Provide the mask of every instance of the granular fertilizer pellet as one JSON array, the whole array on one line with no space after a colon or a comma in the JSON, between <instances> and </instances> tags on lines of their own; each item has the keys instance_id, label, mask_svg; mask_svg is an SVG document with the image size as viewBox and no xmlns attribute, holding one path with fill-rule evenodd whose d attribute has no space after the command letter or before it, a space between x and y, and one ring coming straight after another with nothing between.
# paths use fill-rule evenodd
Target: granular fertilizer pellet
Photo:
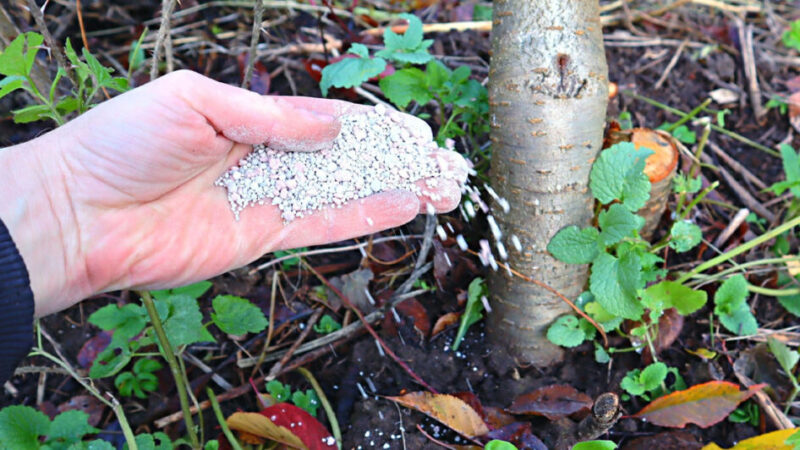
<instances>
[{"instance_id":1,"label":"granular fertilizer pellet","mask_svg":"<svg viewBox=\"0 0 800 450\"><path fill-rule=\"evenodd\" d=\"M329 149L313 152L291 152L274 150L265 145L255 145L253 151L217 180L215 184L226 188L230 205L237 220L241 211L248 206L271 204L278 206L285 223L330 206L338 207L351 200L362 198L381 192L398 189L425 195L436 201L437 177L451 175L442 170L432 154L440 148L422 131L408 126L400 114L388 111L380 105L370 111L340 116L341 130ZM416 182L424 179L421 189Z\"/></svg>"}]
</instances>

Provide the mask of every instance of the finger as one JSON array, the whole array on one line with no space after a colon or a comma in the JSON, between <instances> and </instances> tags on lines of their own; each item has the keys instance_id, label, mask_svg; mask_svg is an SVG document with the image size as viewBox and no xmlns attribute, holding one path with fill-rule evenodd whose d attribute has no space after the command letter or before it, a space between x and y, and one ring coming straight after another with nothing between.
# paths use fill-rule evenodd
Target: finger
<instances>
[{"instance_id":1,"label":"finger","mask_svg":"<svg viewBox=\"0 0 800 450\"><path fill-rule=\"evenodd\" d=\"M320 113L331 115L338 118L343 115L363 113L375 110L375 106L357 104L339 100L314 98L308 97L282 97L285 101L299 108L306 109ZM413 132L413 134L429 140L433 139L431 128L426 122L412 115L400 112L390 107L386 107L386 113L397 120L401 124Z\"/></svg>"},{"instance_id":2,"label":"finger","mask_svg":"<svg viewBox=\"0 0 800 450\"><path fill-rule=\"evenodd\" d=\"M272 147L278 149L293 149L316 150L328 147L338 134L340 126L335 116L321 111L313 111L287 101L281 97L262 96L250 91L216 81L193 72L182 70L167 75L154 82L154 88L166 88L177 93L194 109L203 115L215 129L233 141L248 144L268 143Z\"/></svg>"}]
</instances>

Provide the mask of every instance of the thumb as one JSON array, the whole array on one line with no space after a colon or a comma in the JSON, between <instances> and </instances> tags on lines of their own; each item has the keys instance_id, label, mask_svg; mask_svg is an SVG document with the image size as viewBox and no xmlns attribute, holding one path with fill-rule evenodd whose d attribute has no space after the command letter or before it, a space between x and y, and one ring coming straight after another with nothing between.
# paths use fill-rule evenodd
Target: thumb
<instances>
[{"instance_id":1,"label":"thumb","mask_svg":"<svg viewBox=\"0 0 800 450\"><path fill-rule=\"evenodd\" d=\"M265 96L211 79L194 72L182 70L167 75L155 81L170 85L167 87L179 93L191 107L204 116L215 129L229 139L243 144L260 144L265 143L276 150L311 151L329 147L339 132L340 124L336 117L325 112L298 106L279 97Z\"/></svg>"}]
</instances>

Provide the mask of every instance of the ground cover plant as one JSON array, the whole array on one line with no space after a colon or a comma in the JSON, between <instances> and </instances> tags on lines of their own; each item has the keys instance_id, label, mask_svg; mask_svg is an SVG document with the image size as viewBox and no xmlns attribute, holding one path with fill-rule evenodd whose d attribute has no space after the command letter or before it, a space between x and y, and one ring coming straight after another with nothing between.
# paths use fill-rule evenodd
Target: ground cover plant
<instances>
[{"instance_id":1,"label":"ground cover plant","mask_svg":"<svg viewBox=\"0 0 800 450\"><path fill-rule=\"evenodd\" d=\"M800 83L799 12L788 3L738 1L599 2L596 37L604 42L609 75L597 88L609 91L602 151L585 161L585 200L576 210L586 223L545 208L550 200L511 192L500 178L529 163L499 150L509 118L502 104L522 97L513 91L516 69L536 80L555 76L512 56L506 73L489 66L509 57L491 46L489 28L505 33L522 10L508 8L513 3L444 0L412 2L165 2L126 3L16 2L0 7L0 128L4 146L25 141L158 74L184 67L261 93L321 96L393 107L427 120L439 145L457 149L473 166L459 211L437 218L422 216L404 228L326 247L280 252L213 280L166 291L106 293L37 323L34 349L4 388L0 412L0 442L6 448L489 448L635 449L657 445L684 448L794 448L800 441L796 432L800 298L797 225L800 221ZM541 336L564 360L548 367L531 367L496 336L503 319L496 289L501 278L517 288L555 289L552 319L543 323ZM656 149L638 145L636 134L642 128L656 130L680 155L667 182L654 181L647 166ZM545 112L520 116L532 140L558 139L548 126L569 128L590 122L587 108L549 123L546 105L533 105ZM565 75L581 72L580 58L555 56L550 62L566 68L555 88L574 100L596 93ZM532 249L588 276L548 282L549 265L523 266L516 261ZM564 219L552 232L531 238L507 226L546 215ZM566 142L551 145L552 166L578 171L560 159ZM499 87L512 89L508 98L497 97ZM594 129L598 151L603 128ZM535 2L538 9L558 2Z\"/></svg>"}]
</instances>

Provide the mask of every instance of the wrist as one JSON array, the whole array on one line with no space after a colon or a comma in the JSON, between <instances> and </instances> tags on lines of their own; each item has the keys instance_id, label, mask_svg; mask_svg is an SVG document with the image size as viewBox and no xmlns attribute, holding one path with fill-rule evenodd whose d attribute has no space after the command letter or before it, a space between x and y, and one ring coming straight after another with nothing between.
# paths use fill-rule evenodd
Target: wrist
<instances>
[{"instance_id":1,"label":"wrist","mask_svg":"<svg viewBox=\"0 0 800 450\"><path fill-rule=\"evenodd\" d=\"M17 247L27 267L35 302L35 316L42 316L66 308L92 293L85 271L81 248L80 233L69 192L69 173L60 154L68 148L68 139L54 131L28 142L0 150L0 176L4 181L0 185L0 215Z\"/></svg>"}]
</instances>

